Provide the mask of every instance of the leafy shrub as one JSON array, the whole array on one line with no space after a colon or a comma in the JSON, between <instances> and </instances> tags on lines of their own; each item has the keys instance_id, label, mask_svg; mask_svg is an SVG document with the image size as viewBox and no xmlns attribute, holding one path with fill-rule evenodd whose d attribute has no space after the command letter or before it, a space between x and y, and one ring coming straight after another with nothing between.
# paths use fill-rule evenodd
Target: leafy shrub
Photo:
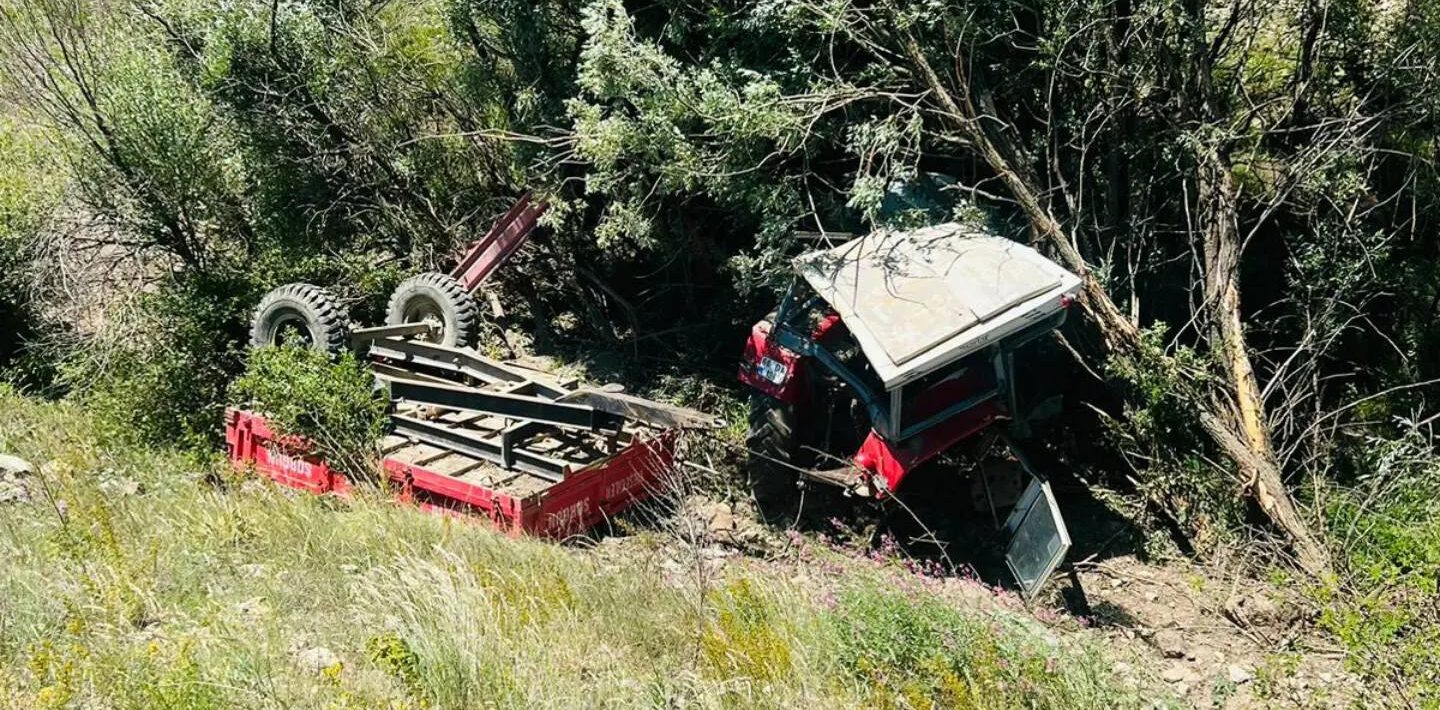
<instances>
[{"instance_id":1,"label":"leafy shrub","mask_svg":"<svg viewBox=\"0 0 1440 710\"><path fill-rule=\"evenodd\" d=\"M1325 607L1318 622L1348 649L1347 665L1367 679L1398 691L1413 707L1440 705L1440 609L1434 602L1440 587L1440 453L1435 450L1429 433L1406 423L1400 435L1390 438L1369 437L1366 470L1358 487L1332 495L1326 517L1332 543L1344 564L1343 576L1320 586L1317 600Z\"/></svg>"},{"instance_id":2,"label":"leafy shrub","mask_svg":"<svg viewBox=\"0 0 1440 710\"><path fill-rule=\"evenodd\" d=\"M366 645L367 657L373 663L382 669L408 690L414 691L422 687L419 657L406 640L392 633L387 633L370 638Z\"/></svg>"},{"instance_id":3,"label":"leafy shrub","mask_svg":"<svg viewBox=\"0 0 1440 710\"><path fill-rule=\"evenodd\" d=\"M1115 695L1094 663L1059 664L1061 650L1051 642L1025 630L1001 628L998 621L988 623L928 595L912 595L871 587L860 587L843 594L830 618L840 663L861 683L873 689L871 699L875 706L927 708L952 707L1089 707L1108 697L1107 703L1122 707L1128 699Z\"/></svg>"},{"instance_id":4,"label":"leafy shrub","mask_svg":"<svg viewBox=\"0 0 1440 710\"><path fill-rule=\"evenodd\" d=\"M20 359L23 341L34 334L38 320L28 297L25 271L29 264L31 247L47 218L58 201L59 183L44 147L32 131L21 128L5 117L0 115L0 154L6 157L0 164L0 367L18 367L23 371L10 373L23 382L43 381L48 377L35 377L35 361Z\"/></svg>"},{"instance_id":5,"label":"leafy shrub","mask_svg":"<svg viewBox=\"0 0 1440 710\"><path fill-rule=\"evenodd\" d=\"M1106 422L1113 446L1144 471L1140 481L1150 499L1161 502L1187 530L1196 549L1204 551L1242 521L1244 509L1230 487L1231 478L1218 471L1211 462L1222 458L1207 455L1206 446L1193 402L1203 395L1205 383L1213 378L1210 360L1189 346L1168 342L1168 326L1160 322L1142 331L1141 346L1134 354L1111 357L1105 371L1127 394L1123 419Z\"/></svg>"},{"instance_id":6,"label":"leafy shrub","mask_svg":"<svg viewBox=\"0 0 1440 710\"><path fill-rule=\"evenodd\" d=\"M240 341L246 316L254 300L252 285L242 276L198 276L165 283L155 292L142 295L114 317L114 321L96 335L75 344L62 365L60 378L93 409L105 433L112 438L182 448L205 449L220 438L226 385L240 370L243 362Z\"/></svg>"},{"instance_id":7,"label":"leafy shrub","mask_svg":"<svg viewBox=\"0 0 1440 710\"><path fill-rule=\"evenodd\" d=\"M714 617L707 625L701 637L701 646L708 669L721 678L745 677L761 681L770 681L785 677L792 671L792 652L785 634L785 616L746 579L739 578L709 596L714 608Z\"/></svg>"},{"instance_id":8,"label":"leafy shrub","mask_svg":"<svg viewBox=\"0 0 1440 710\"><path fill-rule=\"evenodd\" d=\"M372 377L350 353L334 361L315 350L293 347L263 348L252 351L245 373L232 386L233 401L244 401L265 415L281 434L299 436L313 443L318 454L348 473L359 474L373 471L376 460L376 445L383 431L388 401L376 391Z\"/></svg>"}]
</instances>

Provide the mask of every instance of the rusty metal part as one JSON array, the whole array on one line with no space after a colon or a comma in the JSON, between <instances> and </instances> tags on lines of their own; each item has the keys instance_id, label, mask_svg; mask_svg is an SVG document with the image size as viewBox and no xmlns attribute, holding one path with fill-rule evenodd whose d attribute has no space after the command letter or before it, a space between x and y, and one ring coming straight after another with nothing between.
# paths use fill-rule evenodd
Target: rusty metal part
<instances>
[{"instance_id":1,"label":"rusty metal part","mask_svg":"<svg viewBox=\"0 0 1440 710\"><path fill-rule=\"evenodd\" d=\"M391 397L409 402L471 412L481 412L508 419L533 422L598 432L616 433L623 427L624 417L586 405L568 403L533 395L519 394L508 391L497 391L446 383L440 383L388 373L377 373L376 377L388 385Z\"/></svg>"},{"instance_id":2,"label":"rusty metal part","mask_svg":"<svg viewBox=\"0 0 1440 710\"><path fill-rule=\"evenodd\" d=\"M438 328L434 323L426 321L352 329L350 333L350 342L355 345L393 337L433 334Z\"/></svg>"},{"instance_id":3,"label":"rusty metal part","mask_svg":"<svg viewBox=\"0 0 1440 710\"><path fill-rule=\"evenodd\" d=\"M722 419L694 410L621 393L589 388L580 388L562 396L557 401L579 403L659 428L708 429L722 428L724 424Z\"/></svg>"}]
</instances>

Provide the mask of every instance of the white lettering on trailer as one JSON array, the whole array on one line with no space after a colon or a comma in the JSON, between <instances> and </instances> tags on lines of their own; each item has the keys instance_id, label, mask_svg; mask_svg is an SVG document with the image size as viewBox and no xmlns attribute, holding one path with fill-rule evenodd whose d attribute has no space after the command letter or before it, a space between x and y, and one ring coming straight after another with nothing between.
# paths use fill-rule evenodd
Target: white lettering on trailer
<instances>
[{"instance_id":1,"label":"white lettering on trailer","mask_svg":"<svg viewBox=\"0 0 1440 710\"><path fill-rule=\"evenodd\" d=\"M611 483L606 486L604 494L604 499L608 501L628 492L633 488L643 484L645 476L643 471L636 471L621 479Z\"/></svg>"},{"instance_id":2,"label":"white lettering on trailer","mask_svg":"<svg viewBox=\"0 0 1440 710\"><path fill-rule=\"evenodd\" d=\"M589 507L588 500L582 499L552 515L552 530L569 530L579 528L582 524Z\"/></svg>"},{"instance_id":3,"label":"white lettering on trailer","mask_svg":"<svg viewBox=\"0 0 1440 710\"><path fill-rule=\"evenodd\" d=\"M296 476L309 477L313 475L313 465L309 462L285 454L267 446L264 449L271 464L277 467L283 472Z\"/></svg>"}]
</instances>

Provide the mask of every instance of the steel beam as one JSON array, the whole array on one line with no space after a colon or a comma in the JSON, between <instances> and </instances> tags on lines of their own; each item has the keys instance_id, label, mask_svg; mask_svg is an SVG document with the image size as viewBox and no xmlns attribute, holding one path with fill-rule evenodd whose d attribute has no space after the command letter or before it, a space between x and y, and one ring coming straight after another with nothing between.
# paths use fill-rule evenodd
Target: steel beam
<instances>
[{"instance_id":1,"label":"steel beam","mask_svg":"<svg viewBox=\"0 0 1440 710\"><path fill-rule=\"evenodd\" d=\"M392 337L431 334L437 329L436 324L429 322L413 322L400 324L358 328L351 331L350 336L350 342L357 344Z\"/></svg>"},{"instance_id":2,"label":"steel beam","mask_svg":"<svg viewBox=\"0 0 1440 710\"><path fill-rule=\"evenodd\" d=\"M662 429L675 428L708 429L721 428L724 424L720 418L690 409L620 393L584 388L565 394L556 401L581 404Z\"/></svg>"},{"instance_id":3,"label":"steel beam","mask_svg":"<svg viewBox=\"0 0 1440 710\"><path fill-rule=\"evenodd\" d=\"M554 399L566 394L569 390L530 376L519 370L464 349L454 348L427 342L408 340L385 339L374 341L370 348L369 357L426 367L452 374L467 376L492 384L519 385L525 383L533 383L535 395Z\"/></svg>"},{"instance_id":4,"label":"steel beam","mask_svg":"<svg viewBox=\"0 0 1440 710\"><path fill-rule=\"evenodd\" d=\"M499 269L530 236L540 217L548 209L545 204L534 200L531 194L527 192L497 221L485 235L471 244L451 273L467 290L474 292L492 274Z\"/></svg>"},{"instance_id":5,"label":"steel beam","mask_svg":"<svg viewBox=\"0 0 1440 710\"><path fill-rule=\"evenodd\" d=\"M504 447L509 450L505 452L499 442L472 434L460 429L400 414L391 414L395 434L412 438L430 445L483 459L507 469L519 470L553 482L561 481L569 472L570 464L517 447Z\"/></svg>"},{"instance_id":6,"label":"steel beam","mask_svg":"<svg viewBox=\"0 0 1440 710\"><path fill-rule=\"evenodd\" d=\"M583 405L558 402L537 397L491 392L479 389L403 378L377 373L377 377L389 384L391 397L419 403L460 410L482 412L505 418L608 433L620 431L625 420L622 416Z\"/></svg>"}]
</instances>

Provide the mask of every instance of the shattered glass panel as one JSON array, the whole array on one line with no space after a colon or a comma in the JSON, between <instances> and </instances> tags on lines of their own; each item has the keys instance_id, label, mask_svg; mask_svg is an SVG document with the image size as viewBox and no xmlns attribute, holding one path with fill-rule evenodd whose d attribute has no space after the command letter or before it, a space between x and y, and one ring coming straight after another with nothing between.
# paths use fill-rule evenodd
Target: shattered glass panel
<instances>
[{"instance_id":1,"label":"shattered glass panel","mask_svg":"<svg viewBox=\"0 0 1440 710\"><path fill-rule=\"evenodd\" d=\"M1034 478L1006 522L1006 529L1012 536L1006 551L1006 562L1027 600L1033 598L1063 560L1072 543L1048 481Z\"/></svg>"}]
</instances>

